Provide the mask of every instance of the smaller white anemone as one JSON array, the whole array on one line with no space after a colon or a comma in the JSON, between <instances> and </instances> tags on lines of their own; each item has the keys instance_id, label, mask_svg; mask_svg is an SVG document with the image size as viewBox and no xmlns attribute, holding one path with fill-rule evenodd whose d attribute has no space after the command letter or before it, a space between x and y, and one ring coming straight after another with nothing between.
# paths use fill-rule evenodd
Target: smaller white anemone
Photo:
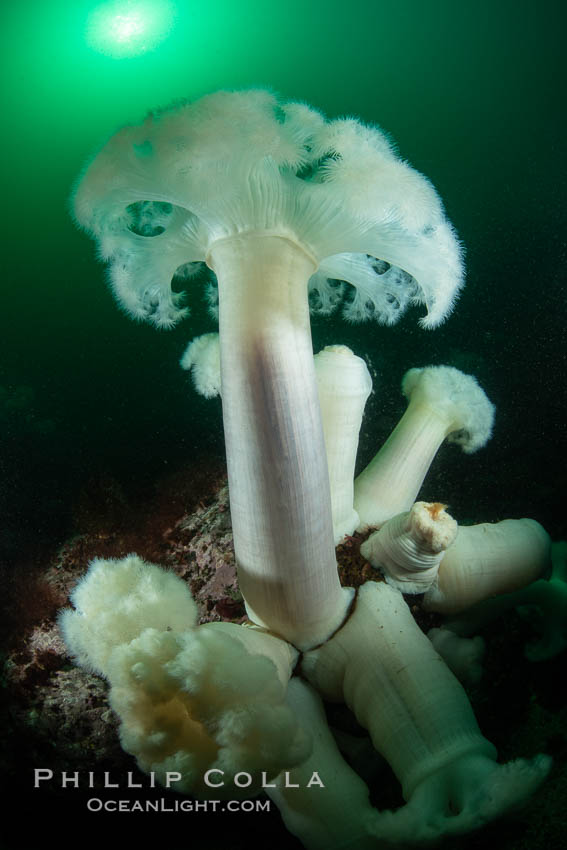
<instances>
[{"instance_id":1,"label":"smaller white anemone","mask_svg":"<svg viewBox=\"0 0 567 850\"><path fill-rule=\"evenodd\" d=\"M453 544L457 536L458 524L446 511L445 506L439 503L416 502L410 511L400 514L388 521L362 544L360 552L372 565L381 569L384 573L387 581L404 593L417 594L425 592L436 579L440 563L447 548Z\"/></svg>"},{"instance_id":2,"label":"smaller white anemone","mask_svg":"<svg viewBox=\"0 0 567 850\"><path fill-rule=\"evenodd\" d=\"M448 366L409 369L403 378L402 391L409 401L409 405L400 421L382 448L355 481L355 506L360 518L359 530L364 531L373 526L379 526L392 517L409 509L414 502L437 450L445 438L460 445L465 453L472 453L483 447L491 436L495 409L474 377Z\"/></svg>"},{"instance_id":3,"label":"smaller white anemone","mask_svg":"<svg viewBox=\"0 0 567 850\"><path fill-rule=\"evenodd\" d=\"M212 398L221 394L221 374L219 337L217 333L207 333L193 339L187 346L180 360L180 365L183 370L191 371L193 383L197 392L206 398Z\"/></svg>"}]
</instances>

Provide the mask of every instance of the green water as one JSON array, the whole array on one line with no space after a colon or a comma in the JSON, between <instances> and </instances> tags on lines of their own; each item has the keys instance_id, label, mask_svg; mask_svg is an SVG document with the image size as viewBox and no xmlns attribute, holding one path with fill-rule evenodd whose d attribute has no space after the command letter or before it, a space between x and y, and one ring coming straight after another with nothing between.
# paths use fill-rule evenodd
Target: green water
<instances>
[{"instance_id":1,"label":"green water","mask_svg":"<svg viewBox=\"0 0 567 850\"><path fill-rule=\"evenodd\" d=\"M532 514L557 536L565 533L560 503L565 447L565 212L564 3L553 0L459 0L353 0L346 2L219 0L174 3L176 15L167 38L139 56L115 58L94 51L85 38L86 21L97 4L64 0L25 0L4 3L0 12L3 175L2 365L0 374L3 440L0 506L9 527L4 540L12 557L31 541L61 539L73 526L73 507L84 484L102 473L134 490L197 456L223 457L220 406L197 397L176 364L189 338L214 329L197 285L189 300L193 316L169 333L136 324L120 313L105 285L103 266L95 261L93 243L73 226L68 211L68 193L87 159L121 123L139 120L148 108L222 88L266 86L317 107L331 117L352 113L391 132L403 157L432 179L467 250L468 282L452 317L438 331L420 331L416 311L395 328L345 325L339 318L313 321L314 348L341 341L367 357L376 372L375 388L361 443L361 462L371 456L400 415L399 380L407 367L446 362L474 372L498 407L497 429L488 449L471 459L445 449L432 473L435 497L448 500L465 515L488 519Z\"/></svg>"}]
</instances>

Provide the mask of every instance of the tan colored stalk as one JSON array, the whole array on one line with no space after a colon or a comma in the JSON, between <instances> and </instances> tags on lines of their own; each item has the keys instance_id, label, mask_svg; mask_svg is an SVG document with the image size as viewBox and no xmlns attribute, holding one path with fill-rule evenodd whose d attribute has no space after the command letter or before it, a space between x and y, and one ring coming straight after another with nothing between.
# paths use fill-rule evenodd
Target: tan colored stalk
<instances>
[{"instance_id":1,"label":"tan colored stalk","mask_svg":"<svg viewBox=\"0 0 567 850\"><path fill-rule=\"evenodd\" d=\"M541 784L552 764L548 756L538 756L530 762L521 759L504 765L497 765L495 748L481 733L464 690L418 627L400 593L385 583L368 582L359 589L353 612L343 627L323 646L306 654L301 661L301 672L327 700L346 702L362 725L368 729L374 746L387 759L399 780L410 812L417 812L413 833L414 840L438 837L442 834L459 833L483 824L527 797ZM379 819L374 827L377 839L385 826Z\"/></svg>"},{"instance_id":2,"label":"tan colored stalk","mask_svg":"<svg viewBox=\"0 0 567 850\"><path fill-rule=\"evenodd\" d=\"M279 236L248 234L217 241L212 245L208 261L219 279L219 315L223 414L227 456L231 513L239 582L251 619L304 649L325 640L343 621L349 597L339 584L334 550L329 483L313 358L306 288L316 262L300 245Z\"/></svg>"},{"instance_id":3,"label":"tan colored stalk","mask_svg":"<svg viewBox=\"0 0 567 850\"><path fill-rule=\"evenodd\" d=\"M402 383L402 391L409 401L406 411L388 439L371 462L356 479L354 506L360 517L359 531L364 531L373 526L379 527L389 519L409 509L414 502L437 451L445 438L460 445L465 453L473 453L486 444L491 434L494 415L494 408L474 377L447 365L412 369L405 374Z\"/></svg>"},{"instance_id":4,"label":"tan colored stalk","mask_svg":"<svg viewBox=\"0 0 567 850\"><path fill-rule=\"evenodd\" d=\"M498 523L488 523L471 526L460 526L455 542L446 551L441 561L435 583L426 593L423 601L426 609L448 614L456 614L482 601L498 595L510 593L528 585L539 577L549 563L551 542L549 536L543 527L534 520L525 518L517 520L505 520Z\"/></svg>"},{"instance_id":5,"label":"tan colored stalk","mask_svg":"<svg viewBox=\"0 0 567 850\"><path fill-rule=\"evenodd\" d=\"M374 746L387 760L401 783L405 799L409 799L420 783L452 762L471 754L494 758L495 748L482 736L465 692L417 625L400 593L385 583L368 582L359 589L354 611L346 623L328 643L303 657L301 670L323 697L335 701L343 699L370 734Z\"/></svg>"},{"instance_id":6,"label":"tan colored stalk","mask_svg":"<svg viewBox=\"0 0 567 850\"><path fill-rule=\"evenodd\" d=\"M414 405L410 404L402 418L376 456L357 478L355 484L355 507L360 517L360 531L373 526L379 526L394 516L408 510L415 499L436 453L448 433L446 420L424 405Z\"/></svg>"},{"instance_id":7,"label":"tan colored stalk","mask_svg":"<svg viewBox=\"0 0 567 850\"><path fill-rule=\"evenodd\" d=\"M315 356L315 366L323 426L330 481L334 535L336 545L347 535L352 534L359 524L359 518L353 506L354 496L354 472L360 429L365 405L372 388L372 381L365 362L344 345L335 345L326 347Z\"/></svg>"}]
</instances>

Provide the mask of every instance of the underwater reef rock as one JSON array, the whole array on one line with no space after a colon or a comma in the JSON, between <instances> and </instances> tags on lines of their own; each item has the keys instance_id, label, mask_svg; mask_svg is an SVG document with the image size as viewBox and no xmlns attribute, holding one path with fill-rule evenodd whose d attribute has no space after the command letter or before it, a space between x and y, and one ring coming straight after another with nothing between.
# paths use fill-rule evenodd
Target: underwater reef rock
<instances>
[{"instance_id":1,"label":"underwater reef rock","mask_svg":"<svg viewBox=\"0 0 567 850\"><path fill-rule=\"evenodd\" d=\"M227 486L223 484L210 504L200 504L194 512L183 517L165 536L169 547L164 565L169 567L181 578L187 582L199 609L199 623L220 620L240 622L245 618L244 604L237 583Z\"/></svg>"}]
</instances>

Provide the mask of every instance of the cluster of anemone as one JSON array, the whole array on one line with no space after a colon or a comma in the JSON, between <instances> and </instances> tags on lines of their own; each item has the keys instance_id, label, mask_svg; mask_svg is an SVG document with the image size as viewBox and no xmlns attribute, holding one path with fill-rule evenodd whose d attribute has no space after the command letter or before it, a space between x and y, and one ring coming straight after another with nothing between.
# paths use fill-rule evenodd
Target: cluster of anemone
<instances>
[{"instance_id":1,"label":"cluster of anemone","mask_svg":"<svg viewBox=\"0 0 567 850\"><path fill-rule=\"evenodd\" d=\"M548 756L498 765L494 746L482 735L457 674L478 659L478 643L440 634L428 637L418 628L401 593L421 593L429 609L454 615L487 597L512 594L539 577L549 558L549 539L539 524L527 519L461 529L440 502L415 502L432 459L445 437L473 453L490 438L494 409L475 379L447 366L409 370L401 386L410 403L398 426L367 468L353 480L358 437L371 382L364 361L342 345L331 346L313 358L309 311L328 313L341 305L346 318L393 324L412 304L426 308L420 324L433 329L449 314L462 283L462 251L430 182L400 159L385 134L354 119L329 120L302 103L281 101L267 91L222 92L157 112L114 135L87 168L73 195L76 220L97 240L115 296L130 315L167 328L189 313L182 295L172 290L173 277L191 282L203 262L216 274L208 295L218 315L219 331L193 341L181 361L204 396L221 393L235 556L249 623L196 625L194 603L182 581L135 557L93 563L60 621L68 646L80 664L108 678L111 704L119 716L122 745L146 772L179 774L184 792L207 795L203 777L208 769L250 773L253 791L263 786L280 808L285 824L309 848L370 848L384 841L405 846L475 829L528 797L542 783L551 765ZM376 811L370 803L368 788L344 760L326 723L321 698L346 702L399 779L406 804L395 812ZM387 582L368 582L357 590L339 585L334 545L355 530L373 531L362 551L387 577ZM315 773L326 787L310 787Z\"/></svg>"}]
</instances>

